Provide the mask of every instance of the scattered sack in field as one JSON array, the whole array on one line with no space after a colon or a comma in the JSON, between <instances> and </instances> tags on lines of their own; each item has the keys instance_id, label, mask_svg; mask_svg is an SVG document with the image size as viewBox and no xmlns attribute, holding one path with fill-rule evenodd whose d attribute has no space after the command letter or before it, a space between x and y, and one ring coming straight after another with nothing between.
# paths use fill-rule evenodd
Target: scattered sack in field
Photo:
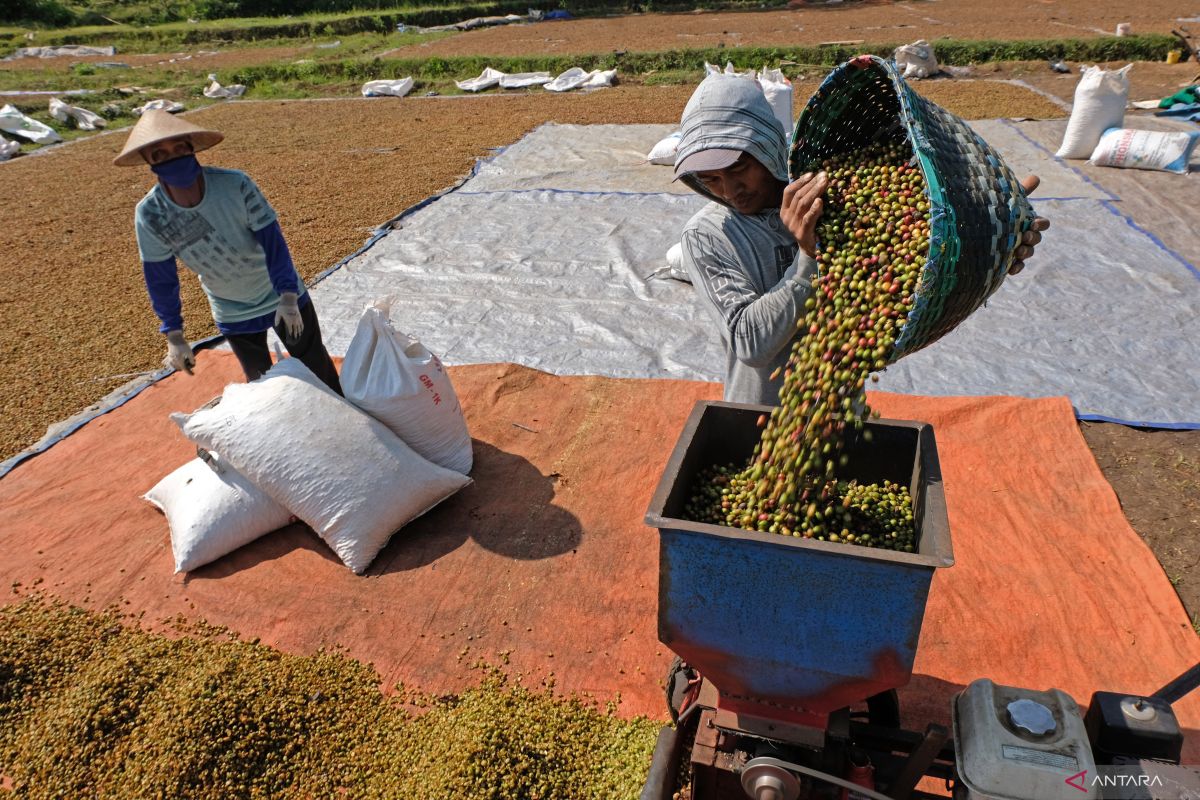
<instances>
[{"instance_id":1,"label":"scattered sack in field","mask_svg":"<svg viewBox=\"0 0 1200 800\"><path fill-rule=\"evenodd\" d=\"M543 85L550 82L551 78L548 72L531 72L527 73L502 74L498 82L501 89L511 89L524 88Z\"/></svg>"},{"instance_id":2,"label":"scattered sack in field","mask_svg":"<svg viewBox=\"0 0 1200 800\"><path fill-rule=\"evenodd\" d=\"M289 511L277 503L229 465L223 465L219 474L198 458L188 462L160 480L143 498L164 512L168 522L176 572L188 572L211 562L264 535L287 525L294 519Z\"/></svg>"},{"instance_id":3,"label":"scattered sack in field","mask_svg":"<svg viewBox=\"0 0 1200 800\"><path fill-rule=\"evenodd\" d=\"M385 96L404 97L411 91L414 85L414 79L410 76L401 79L393 80L373 80L364 84L361 91L364 97L380 97Z\"/></svg>"},{"instance_id":4,"label":"scattered sack in field","mask_svg":"<svg viewBox=\"0 0 1200 800\"><path fill-rule=\"evenodd\" d=\"M9 159L20 152L20 143L16 141L11 141L0 135L0 161L4 161Z\"/></svg>"},{"instance_id":5,"label":"scattered sack in field","mask_svg":"<svg viewBox=\"0 0 1200 800\"><path fill-rule=\"evenodd\" d=\"M226 462L315 531L353 572L363 573L396 531L471 482L468 477L426 461L381 423L331 391L296 358L288 358L274 365L263 377L247 384L229 384L219 405L189 414L170 415L192 442L205 449L218 451Z\"/></svg>"},{"instance_id":6,"label":"scattered sack in field","mask_svg":"<svg viewBox=\"0 0 1200 800\"><path fill-rule=\"evenodd\" d=\"M793 88L791 83L779 69L768 69L764 66L757 75L757 79L770 106L775 116L780 122L784 132L784 139L790 143L795 125L793 117Z\"/></svg>"},{"instance_id":7,"label":"scattered sack in field","mask_svg":"<svg viewBox=\"0 0 1200 800\"><path fill-rule=\"evenodd\" d=\"M543 86L548 91L559 92L568 91L579 88L584 85L591 76L592 73L579 67L572 67L559 75Z\"/></svg>"},{"instance_id":8,"label":"scattered sack in field","mask_svg":"<svg viewBox=\"0 0 1200 800\"><path fill-rule=\"evenodd\" d=\"M81 107L71 106L56 98L50 98L49 103L49 113L56 120L66 123L72 119L80 130L95 130L106 126L106 121L98 115Z\"/></svg>"},{"instance_id":9,"label":"scattered sack in field","mask_svg":"<svg viewBox=\"0 0 1200 800\"><path fill-rule=\"evenodd\" d=\"M549 91L561 92L576 89L593 89L610 87L616 82L616 69L586 71L578 67L574 67L559 75L553 80L545 84L543 88Z\"/></svg>"},{"instance_id":10,"label":"scattered sack in field","mask_svg":"<svg viewBox=\"0 0 1200 800\"><path fill-rule=\"evenodd\" d=\"M1200 137L1200 133L1183 131L1170 132L1115 128L1105 132L1090 158L1089 163L1100 166L1156 170L1185 174L1189 171L1189 161Z\"/></svg>"},{"instance_id":11,"label":"scattered sack in field","mask_svg":"<svg viewBox=\"0 0 1200 800\"><path fill-rule=\"evenodd\" d=\"M46 124L28 117L10 104L6 104L0 110L0 131L24 138L38 144L50 144L62 141L62 137Z\"/></svg>"},{"instance_id":12,"label":"scattered sack in field","mask_svg":"<svg viewBox=\"0 0 1200 800\"><path fill-rule=\"evenodd\" d=\"M774 116L779 120L784 132L785 139L789 141L794 127L793 112L793 86L780 69L769 69L764 66L757 74L752 70L740 72L735 69L731 62L727 62L723 72L715 65L705 62L706 77L716 74L732 75L756 81L772 109Z\"/></svg>"},{"instance_id":13,"label":"scattered sack in field","mask_svg":"<svg viewBox=\"0 0 1200 800\"><path fill-rule=\"evenodd\" d=\"M463 413L450 379L439 359L413 336L396 331L390 320L390 300L378 300L364 311L344 359L340 377L346 399L384 424L421 456L436 464L463 474L469 473L473 460L471 440Z\"/></svg>"},{"instance_id":14,"label":"scattered sack in field","mask_svg":"<svg viewBox=\"0 0 1200 800\"><path fill-rule=\"evenodd\" d=\"M676 131L657 142L647 155L646 159L649 164L671 166L675 165L677 149L682 135L681 131Z\"/></svg>"},{"instance_id":15,"label":"scattered sack in field","mask_svg":"<svg viewBox=\"0 0 1200 800\"><path fill-rule=\"evenodd\" d=\"M246 89L245 85L237 84L226 86L222 86L217 80L215 74L209 74L208 78L210 83L203 91L203 95L211 99L223 98L228 99L239 97L245 93Z\"/></svg>"},{"instance_id":16,"label":"scattered sack in field","mask_svg":"<svg viewBox=\"0 0 1200 800\"><path fill-rule=\"evenodd\" d=\"M750 79L755 79L755 74L752 69L746 71L740 72L735 69L731 62L727 62L723 74L730 75L734 75ZM705 61L705 76L716 74L722 74L722 69Z\"/></svg>"},{"instance_id":17,"label":"scattered sack in field","mask_svg":"<svg viewBox=\"0 0 1200 800\"><path fill-rule=\"evenodd\" d=\"M1085 70L1075 91L1074 101L1062 144L1056 154L1058 158L1079 159L1088 158L1095 149L1105 131L1122 125L1129 92L1128 73L1132 65L1128 65L1118 70L1108 71L1098 66L1089 67Z\"/></svg>"},{"instance_id":18,"label":"scattered sack in field","mask_svg":"<svg viewBox=\"0 0 1200 800\"><path fill-rule=\"evenodd\" d=\"M927 40L919 40L911 44L902 46L896 49L893 58L897 66L903 68L903 78L908 79L919 79L926 78L937 73L939 68L932 45Z\"/></svg>"},{"instance_id":19,"label":"scattered sack in field","mask_svg":"<svg viewBox=\"0 0 1200 800\"><path fill-rule=\"evenodd\" d=\"M617 83L617 71L615 68L610 70L593 70L588 80L579 88L588 89L609 88Z\"/></svg>"},{"instance_id":20,"label":"scattered sack in field","mask_svg":"<svg viewBox=\"0 0 1200 800\"><path fill-rule=\"evenodd\" d=\"M143 105L132 109L135 115L140 116L147 111L159 109L167 111L169 113L177 113L184 110L183 104L174 101L163 99L156 99L148 102Z\"/></svg>"},{"instance_id":21,"label":"scattered sack in field","mask_svg":"<svg viewBox=\"0 0 1200 800\"><path fill-rule=\"evenodd\" d=\"M463 81L455 81L455 84L460 90L474 92L484 90L498 85L504 73L487 66L478 77Z\"/></svg>"}]
</instances>

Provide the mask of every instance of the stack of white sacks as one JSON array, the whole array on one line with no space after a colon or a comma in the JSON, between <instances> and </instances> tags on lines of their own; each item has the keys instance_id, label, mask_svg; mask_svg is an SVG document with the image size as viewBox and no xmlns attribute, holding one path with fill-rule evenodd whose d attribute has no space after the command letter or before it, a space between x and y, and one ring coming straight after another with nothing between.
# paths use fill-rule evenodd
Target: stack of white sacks
<instances>
[{"instance_id":1,"label":"stack of white sacks","mask_svg":"<svg viewBox=\"0 0 1200 800\"><path fill-rule=\"evenodd\" d=\"M1097 65L1085 69L1074 94L1074 102L1062 144L1055 156L1067 159L1089 159L1089 163L1098 166L1155 170L1186 174L1190 171L1190 160L1194 150L1200 142L1200 133L1193 131L1157 131L1124 127L1124 118L1130 90L1128 74L1132 64L1117 70L1105 70Z\"/></svg>"},{"instance_id":2,"label":"stack of white sacks","mask_svg":"<svg viewBox=\"0 0 1200 800\"><path fill-rule=\"evenodd\" d=\"M726 65L722 74L722 69L705 62L706 76L717 74L737 75L756 82L763 92L788 141L792 135L794 126L793 115L793 89L790 80L784 76L781 70L763 67L757 74L752 69L739 73L729 61ZM674 166L677 148L681 138L681 132L676 131L658 142L645 157L649 164L668 166Z\"/></svg>"},{"instance_id":3,"label":"stack of white sacks","mask_svg":"<svg viewBox=\"0 0 1200 800\"><path fill-rule=\"evenodd\" d=\"M398 530L471 482L472 444L453 386L439 359L414 338L395 330L389 319L389 302L383 300L366 309L342 365L343 399L330 390L296 358L282 359L256 382L229 385L219 401L188 414L171 415L189 440L210 453L208 460L194 459L161 480L144 498L162 510L169 523L177 573L191 571L297 519L311 527L352 571L361 574Z\"/></svg>"}]
</instances>

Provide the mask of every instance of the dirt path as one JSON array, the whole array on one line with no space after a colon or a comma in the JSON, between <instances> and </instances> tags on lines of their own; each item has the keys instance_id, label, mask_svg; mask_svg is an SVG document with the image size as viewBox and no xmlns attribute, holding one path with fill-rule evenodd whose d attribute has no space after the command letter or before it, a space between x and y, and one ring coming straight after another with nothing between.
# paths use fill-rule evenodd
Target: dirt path
<instances>
[{"instance_id":1,"label":"dirt path","mask_svg":"<svg viewBox=\"0 0 1200 800\"><path fill-rule=\"evenodd\" d=\"M397 49L388 54L399 57L470 55L594 54L615 51L656 51L685 48L804 45L830 41L907 42L923 38L996 39L1080 38L1114 34L1118 22L1130 22L1135 33L1167 33L1178 24L1177 18L1197 14L1200 10L1177 0L1146 0L1133 4L1120 0L1021 0L1017 2L982 2L978 0L913 0L909 2L873 2L826 6L813 5L791 10L762 12L655 14L507 26L471 31L434 42Z\"/></svg>"},{"instance_id":2,"label":"dirt path","mask_svg":"<svg viewBox=\"0 0 1200 800\"><path fill-rule=\"evenodd\" d=\"M1195 534L1200 528L1200 431L1151 431L1104 423L1081 423L1082 432L1106 477L1114 488L1129 522L1153 550L1196 625L1200 620L1200 541Z\"/></svg>"}]
</instances>

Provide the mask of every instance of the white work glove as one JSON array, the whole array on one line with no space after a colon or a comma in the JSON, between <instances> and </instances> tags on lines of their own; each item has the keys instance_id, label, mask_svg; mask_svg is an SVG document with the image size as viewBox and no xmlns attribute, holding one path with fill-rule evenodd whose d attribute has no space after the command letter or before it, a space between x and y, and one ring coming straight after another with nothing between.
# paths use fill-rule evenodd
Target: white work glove
<instances>
[{"instance_id":1,"label":"white work glove","mask_svg":"<svg viewBox=\"0 0 1200 800\"><path fill-rule=\"evenodd\" d=\"M275 326L278 327L282 322L288 340L295 340L300 336L304 328L298 304L298 294L293 292L285 292L281 294L275 318Z\"/></svg>"},{"instance_id":2,"label":"white work glove","mask_svg":"<svg viewBox=\"0 0 1200 800\"><path fill-rule=\"evenodd\" d=\"M193 374L193 368L195 364L194 353L180 330L167 331L166 337L169 351L163 361L164 366L179 371L185 371L189 374Z\"/></svg>"}]
</instances>

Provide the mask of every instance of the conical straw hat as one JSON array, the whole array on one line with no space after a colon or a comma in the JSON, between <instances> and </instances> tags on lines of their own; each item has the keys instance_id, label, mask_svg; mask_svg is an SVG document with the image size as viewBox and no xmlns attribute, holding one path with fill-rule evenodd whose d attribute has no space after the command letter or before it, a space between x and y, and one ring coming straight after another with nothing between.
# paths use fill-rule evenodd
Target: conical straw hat
<instances>
[{"instance_id":1,"label":"conical straw hat","mask_svg":"<svg viewBox=\"0 0 1200 800\"><path fill-rule=\"evenodd\" d=\"M144 113L132 130L121 153L114 159L113 164L117 166L134 166L145 163L139 151L146 146L168 139L185 136L190 139L195 153L213 147L224 139L223 134L217 131L203 129L164 110L154 109Z\"/></svg>"}]
</instances>

